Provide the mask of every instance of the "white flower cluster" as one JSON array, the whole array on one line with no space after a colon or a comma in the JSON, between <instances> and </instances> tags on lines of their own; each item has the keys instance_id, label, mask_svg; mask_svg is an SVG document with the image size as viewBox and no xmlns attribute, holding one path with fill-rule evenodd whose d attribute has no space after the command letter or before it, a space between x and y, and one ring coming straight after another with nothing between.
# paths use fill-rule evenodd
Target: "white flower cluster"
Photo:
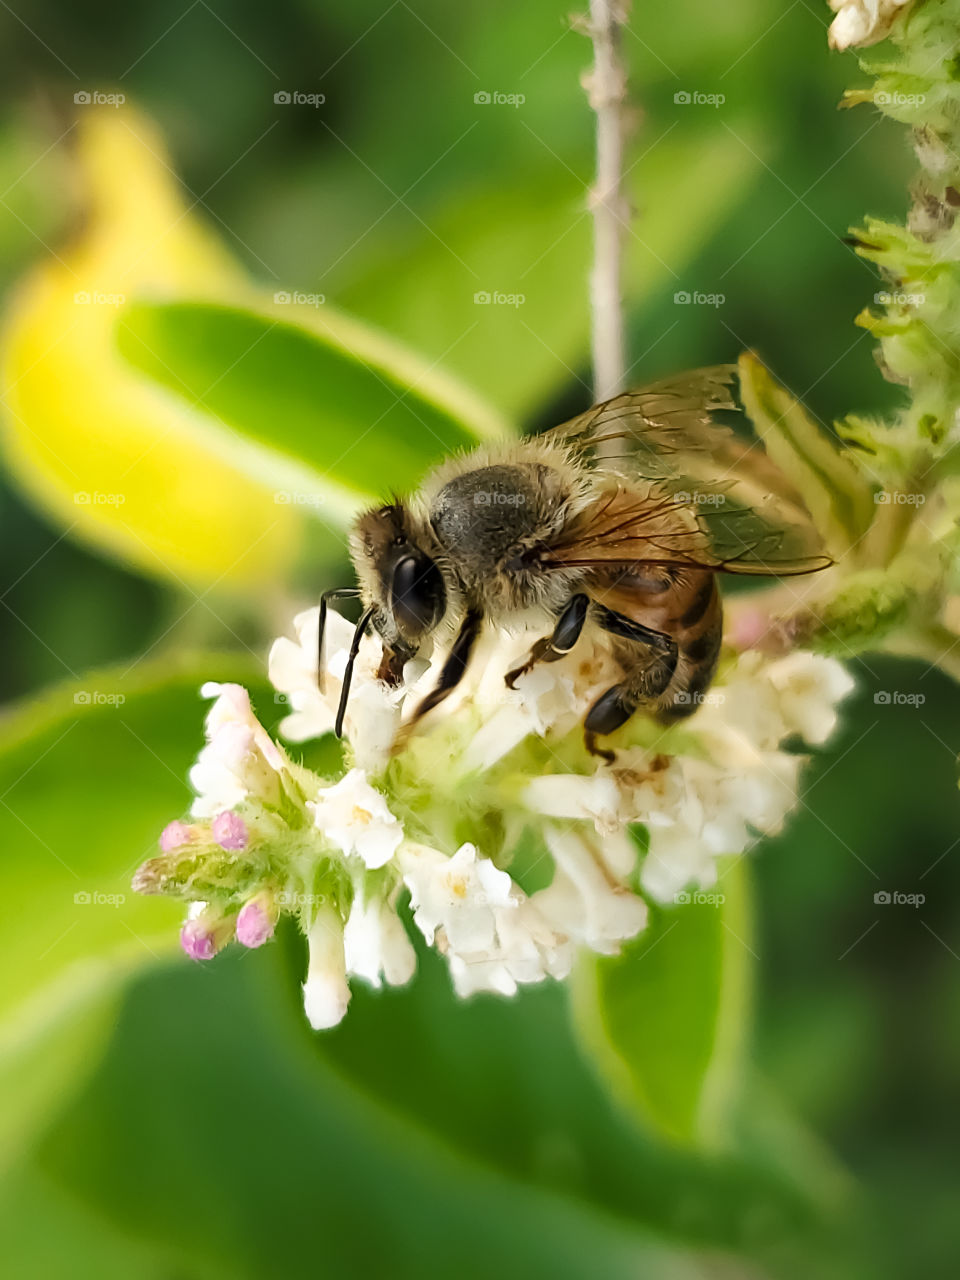
<instances>
[{"instance_id":1,"label":"white flower cluster","mask_svg":"<svg viewBox=\"0 0 960 1280\"><path fill-rule=\"evenodd\" d=\"M414 951L396 909L404 888L409 891L415 925L446 957L459 994L488 990L512 995L518 984L567 975L578 945L609 954L643 928L648 910L638 891L668 902L682 889L714 884L719 856L741 853L759 834L776 832L795 803L802 756L780 749L788 737L821 744L836 725L836 705L854 683L836 660L800 651L772 661L755 652L739 656L688 721L667 731L645 719L635 744L619 750L614 765L600 764L580 748L580 726L587 708L617 677L603 640L583 644L557 664L542 664L507 688L503 676L523 660L535 635L486 635L460 687L413 736L404 739L403 718L435 681L441 659L409 664L401 690L378 683L379 642L370 636L361 643L345 725L353 767L334 785L318 782L305 804L324 848L339 855L340 889L313 909L307 924L311 957L303 997L313 1026L332 1026L347 1009L350 973L375 984L407 982L415 967ZM304 742L333 728L352 628L335 614L328 618L325 692L316 683L318 609L296 618L297 640L278 639L270 654L270 679L293 709L280 728L287 740ZM548 883L527 893L520 885L533 867L514 864L511 846L531 826L540 834ZM213 733L193 782L205 783L214 756L227 771L236 768L236 747L219 730ZM495 810L506 835L494 848L484 846L484 815ZM631 829L637 823L646 830L647 851L641 860ZM212 812L227 793L219 788L214 801L201 794L198 811ZM477 834L467 843L454 836L474 822ZM267 754L256 734L253 748Z\"/></svg>"}]
</instances>

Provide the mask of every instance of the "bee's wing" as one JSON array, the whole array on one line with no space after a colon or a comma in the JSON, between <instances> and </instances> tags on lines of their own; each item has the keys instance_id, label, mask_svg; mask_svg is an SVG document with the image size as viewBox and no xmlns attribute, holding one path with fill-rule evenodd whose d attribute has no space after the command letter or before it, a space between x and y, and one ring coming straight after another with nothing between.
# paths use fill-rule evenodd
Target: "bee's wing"
<instances>
[{"instance_id":1,"label":"bee's wing","mask_svg":"<svg viewBox=\"0 0 960 1280\"><path fill-rule=\"evenodd\" d=\"M737 366L723 365L694 371L611 399L548 433L548 438L576 450L585 464L611 477L610 489L565 531L562 545L551 546L547 566L627 563L641 560L716 569L739 574L784 575L809 572L831 563L800 499L787 478L770 460L759 441L747 442L712 421L712 411L737 408L729 389Z\"/></svg>"},{"instance_id":2,"label":"bee's wing","mask_svg":"<svg viewBox=\"0 0 960 1280\"><path fill-rule=\"evenodd\" d=\"M762 505L744 506L720 493L717 503L689 502L656 481L638 481L628 486L619 485L605 492L579 514L543 553L543 569L582 568L608 571L645 562L706 569L738 574L786 576L817 571L832 564L808 518L794 522L772 494Z\"/></svg>"},{"instance_id":3,"label":"bee's wing","mask_svg":"<svg viewBox=\"0 0 960 1280\"><path fill-rule=\"evenodd\" d=\"M607 464L631 461L644 475L657 476L684 469L681 461L688 455L715 449L720 437L729 438L733 433L712 423L711 411L737 408L729 388L737 372L736 365L720 365L689 372L613 397L546 433L546 439L574 447L585 460L607 469L618 469Z\"/></svg>"}]
</instances>

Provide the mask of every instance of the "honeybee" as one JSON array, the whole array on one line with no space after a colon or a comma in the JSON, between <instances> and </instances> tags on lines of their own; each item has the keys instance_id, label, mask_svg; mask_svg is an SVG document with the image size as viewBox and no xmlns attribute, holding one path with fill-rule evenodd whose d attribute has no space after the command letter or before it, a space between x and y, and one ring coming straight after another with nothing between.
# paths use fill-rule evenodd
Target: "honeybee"
<instances>
[{"instance_id":1,"label":"honeybee","mask_svg":"<svg viewBox=\"0 0 960 1280\"><path fill-rule=\"evenodd\" d=\"M730 390L737 366L722 365L687 373L614 398L541 435L486 446L439 464L410 499L396 499L359 516L350 534L350 550L360 587L326 592L321 603L320 647L328 599L359 595L365 605L353 638L335 729L341 733L353 666L362 636L371 624L383 641L379 678L394 684L429 636L446 640L450 646L435 688L417 706L411 724L428 714L459 684L483 626L542 625L545 632L522 665L506 675L508 686L539 663L556 661L572 650L587 626L609 632L621 677L591 706L583 723L587 748L610 761L614 755L597 744L641 710L666 724L693 713L715 675L724 622L717 574L790 575L812 572L831 564L798 496L758 443L748 444L710 417L715 411L736 409Z\"/></svg>"}]
</instances>

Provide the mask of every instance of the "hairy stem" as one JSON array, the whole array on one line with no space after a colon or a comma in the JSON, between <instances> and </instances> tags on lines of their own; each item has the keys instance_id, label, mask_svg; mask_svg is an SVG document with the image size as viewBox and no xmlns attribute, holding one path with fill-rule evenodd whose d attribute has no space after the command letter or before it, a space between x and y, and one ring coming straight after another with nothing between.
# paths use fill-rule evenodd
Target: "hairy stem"
<instances>
[{"instance_id":1,"label":"hairy stem","mask_svg":"<svg viewBox=\"0 0 960 1280\"><path fill-rule=\"evenodd\" d=\"M594 253L590 284L594 394L595 401L609 399L623 389L625 377L624 339L621 287L622 240L630 210L622 192L625 123L626 75L619 55L620 34L627 17L628 0L590 0L589 29L594 51L594 65L583 81L591 107L596 115L596 175L590 198L594 232Z\"/></svg>"}]
</instances>

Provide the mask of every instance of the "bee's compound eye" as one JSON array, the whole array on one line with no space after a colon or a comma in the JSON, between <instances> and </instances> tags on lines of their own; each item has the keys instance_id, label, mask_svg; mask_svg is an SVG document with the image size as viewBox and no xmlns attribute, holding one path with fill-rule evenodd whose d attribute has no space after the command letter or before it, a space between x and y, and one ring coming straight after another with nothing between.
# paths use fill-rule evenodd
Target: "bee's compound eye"
<instances>
[{"instance_id":1,"label":"bee's compound eye","mask_svg":"<svg viewBox=\"0 0 960 1280\"><path fill-rule=\"evenodd\" d=\"M445 591L442 576L434 562L426 556L406 556L397 563L394 571L391 594L391 606L398 629L408 639L415 640L439 620L444 608Z\"/></svg>"}]
</instances>

